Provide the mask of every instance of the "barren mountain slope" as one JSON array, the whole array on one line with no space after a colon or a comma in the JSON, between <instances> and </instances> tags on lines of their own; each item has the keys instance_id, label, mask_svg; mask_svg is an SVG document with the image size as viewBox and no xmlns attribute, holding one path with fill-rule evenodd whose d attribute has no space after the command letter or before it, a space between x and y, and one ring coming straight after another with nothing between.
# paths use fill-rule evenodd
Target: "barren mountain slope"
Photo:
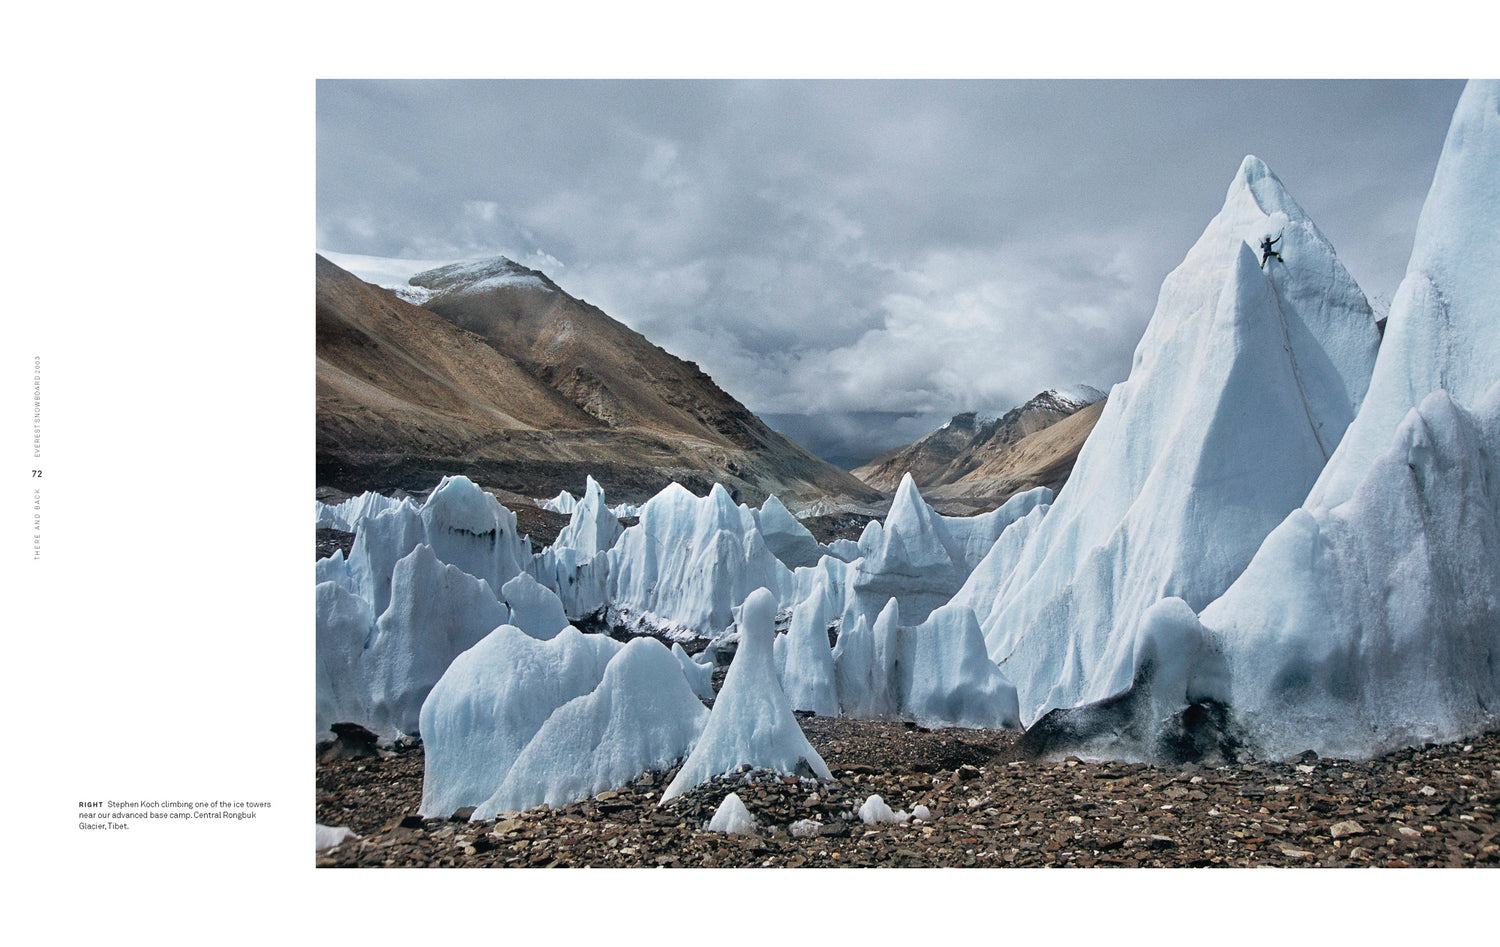
<instances>
[{"instance_id":1,"label":"barren mountain slope","mask_svg":"<svg viewBox=\"0 0 1500 947\"><path fill-rule=\"evenodd\" d=\"M617 429L636 428L685 435L741 447L784 447L756 416L717 386L696 364L679 359L586 302L570 296L539 271L531 270L503 258L475 263L456 264L419 274L410 283L433 293L422 305L475 333L606 426Z\"/></svg>"},{"instance_id":2,"label":"barren mountain slope","mask_svg":"<svg viewBox=\"0 0 1500 947\"><path fill-rule=\"evenodd\" d=\"M691 363L680 361L596 309L565 294L543 275L502 259L428 277L429 310L408 304L386 290L364 283L320 257L318 263L318 483L347 490L431 487L442 474L465 473L482 483L530 496L582 491L585 474L593 474L621 501L641 501L675 480L701 493L720 481L741 501L758 503L770 491L792 502L826 497L879 498L869 487L771 430Z\"/></svg>"},{"instance_id":3,"label":"barren mountain slope","mask_svg":"<svg viewBox=\"0 0 1500 947\"><path fill-rule=\"evenodd\" d=\"M1020 491L1039 486L1060 490L1070 474L1083 444L1099 419L1105 403L1100 400L1051 425L1024 437L1003 450L975 452L975 465L959 479L932 488L930 494L935 498L967 498L1000 501Z\"/></svg>"},{"instance_id":4,"label":"barren mountain slope","mask_svg":"<svg viewBox=\"0 0 1500 947\"><path fill-rule=\"evenodd\" d=\"M903 473L910 472L918 486L923 488L942 482L944 473L951 464L969 451L986 430L992 430L1001 423L999 418L982 422L974 411L955 416L941 427L913 443L889 450L851 472L871 486L892 493L899 484Z\"/></svg>"},{"instance_id":5,"label":"barren mountain slope","mask_svg":"<svg viewBox=\"0 0 1500 947\"><path fill-rule=\"evenodd\" d=\"M439 316L402 301L317 256L316 363L317 436L319 452L334 450L431 452L448 453L469 449L496 428L562 430L592 428L596 421L474 335L461 330Z\"/></svg>"},{"instance_id":6,"label":"barren mountain slope","mask_svg":"<svg viewBox=\"0 0 1500 947\"><path fill-rule=\"evenodd\" d=\"M1090 389L1082 396L1062 395L1055 391L1046 391L999 417L985 417L972 412L958 415L935 432L905 447L898 448L853 471L863 481L886 492L893 491L908 470L920 488L933 496L1000 497L1038 485L1061 485L1080 446L1098 415L1097 392ZM1085 416L1053 438L1031 442L1020 455L1014 454L1022 445L1069 418Z\"/></svg>"}]
</instances>

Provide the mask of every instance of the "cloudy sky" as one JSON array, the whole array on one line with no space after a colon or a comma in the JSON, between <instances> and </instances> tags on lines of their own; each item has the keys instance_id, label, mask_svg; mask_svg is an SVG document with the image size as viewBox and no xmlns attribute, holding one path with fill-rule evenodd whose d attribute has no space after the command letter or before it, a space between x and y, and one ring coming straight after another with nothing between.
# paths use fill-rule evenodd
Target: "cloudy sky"
<instances>
[{"instance_id":1,"label":"cloudy sky","mask_svg":"<svg viewBox=\"0 0 1500 947\"><path fill-rule=\"evenodd\" d=\"M1387 305L1404 269L1417 220L1461 82L753 81L324 81L317 88L317 246L371 280L401 278L430 264L502 254L534 267L675 354L698 362L731 394L826 455L850 459L912 440L959 410L1005 410L1045 388L1085 383L1105 389L1124 378L1162 281L1215 213L1244 154L1262 157L1325 233L1378 309Z\"/></svg>"}]
</instances>

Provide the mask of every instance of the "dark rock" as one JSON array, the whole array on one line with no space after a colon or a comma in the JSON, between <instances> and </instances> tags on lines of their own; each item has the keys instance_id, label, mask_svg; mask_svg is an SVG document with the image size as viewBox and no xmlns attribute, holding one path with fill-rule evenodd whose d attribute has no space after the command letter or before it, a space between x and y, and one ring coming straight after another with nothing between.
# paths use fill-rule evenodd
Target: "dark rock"
<instances>
[{"instance_id":1,"label":"dark rock","mask_svg":"<svg viewBox=\"0 0 1500 947\"><path fill-rule=\"evenodd\" d=\"M421 741L419 737L408 735L403 735L392 744L391 749L398 754L403 753L408 753L421 748Z\"/></svg>"},{"instance_id":2,"label":"dark rock","mask_svg":"<svg viewBox=\"0 0 1500 947\"><path fill-rule=\"evenodd\" d=\"M346 722L334 723L330 728L335 736L334 740L318 744L318 762L328 762L336 760L374 758L379 756L376 734L357 724Z\"/></svg>"},{"instance_id":3,"label":"dark rock","mask_svg":"<svg viewBox=\"0 0 1500 947\"><path fill-rule=\"evenodd\" d=\"M350 554L355 537L355 533L329 528L317 528L316 533L316 559L323 559L332 555L337 551L341 551L346 560Z\"/></svg>"}]
</instances>

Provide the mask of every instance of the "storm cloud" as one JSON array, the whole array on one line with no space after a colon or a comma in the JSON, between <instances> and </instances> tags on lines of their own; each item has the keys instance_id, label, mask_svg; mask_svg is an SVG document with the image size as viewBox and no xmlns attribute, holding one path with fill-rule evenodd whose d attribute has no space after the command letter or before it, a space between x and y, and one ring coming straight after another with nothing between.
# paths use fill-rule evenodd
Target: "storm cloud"
<instances>
[{"instance_id":1,"label":"storm cloud","mask_svg":"<svg viewBox=\"0 0 1500 947\"><path fill-rule=\"evenodd\" d=\"M1262 157L1322 229L1376 306L1388 301L1404 269L1418 214L1462 83L1431 81L1184 82L1024 81L324 81L317 90L317 244L321 250L407 262L370 262L361 275L386 281L432 263L503 254L538 269L675 354L699 362L719 384L761 414L839 416L839 453L870 455L897 442L890 417L944 417L963 410L1004 410L1049 387L1086 383L1105 389L1124 378L1162 281L1217 210L1244 154Z\"/></svg>"}]
</instances>

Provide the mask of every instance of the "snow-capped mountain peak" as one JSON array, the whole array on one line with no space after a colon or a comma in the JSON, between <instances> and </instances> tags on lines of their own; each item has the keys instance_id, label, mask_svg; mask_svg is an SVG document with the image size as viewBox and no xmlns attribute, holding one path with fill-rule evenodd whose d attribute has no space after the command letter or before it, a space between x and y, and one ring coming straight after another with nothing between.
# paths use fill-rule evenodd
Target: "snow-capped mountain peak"
<instances>
[{"instance_id":1,"label":"snow-capped mountain peak","mask_svg":"<svg viewBox=\"0 0 1500 947\"><path fill-rule=\"evenodd\" d=\"M1068 387L1049 389L1038 394L1021 406L1020 411L1042 409L1050 409L1070 413L1106 398L1108 393L1085 384ZM997 415L988 416L997 420L1004 415Z\"/></svg>"},{"instance_id":2,"label":"snow-capped mountain peak","mask_svg":"<svg viewBox=\"0 0 1500 947\"><path fill-rule=\"evenodd\" d=\"M541 272L527 268L502 255L494 258L460 262L422 272L410 278L410 286L427 292L425 300L445 296L467 295L504 287L557 291L557 286Z\"/></svg>"}]
</instances>

